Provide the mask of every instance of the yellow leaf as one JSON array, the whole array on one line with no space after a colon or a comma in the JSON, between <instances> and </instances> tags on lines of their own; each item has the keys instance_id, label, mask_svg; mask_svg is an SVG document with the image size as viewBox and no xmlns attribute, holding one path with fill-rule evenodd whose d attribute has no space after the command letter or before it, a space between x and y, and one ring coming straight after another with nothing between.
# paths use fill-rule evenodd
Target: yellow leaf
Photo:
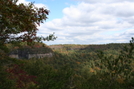
<instances>
[{"instance_id":1,"label":"yellow leaf","mask_svg":"<svg viewBox=\"0 0 134 89\"><path fill-rule=\"evenodd\" d=\"M118 77L117 82L122 84L123 82L124 84L124 78L119 78Z\"/></svg>"},{"instance_id":2,"label":"yellow leaf","mask_svg":"<svg viewBox=\"0 0 134 89\"><path fill-rule=\"evenodd\" d=\"M91 73L96 72L91 68L90 68L90 72L93 72Z\"/></svg>"}]
</instances>

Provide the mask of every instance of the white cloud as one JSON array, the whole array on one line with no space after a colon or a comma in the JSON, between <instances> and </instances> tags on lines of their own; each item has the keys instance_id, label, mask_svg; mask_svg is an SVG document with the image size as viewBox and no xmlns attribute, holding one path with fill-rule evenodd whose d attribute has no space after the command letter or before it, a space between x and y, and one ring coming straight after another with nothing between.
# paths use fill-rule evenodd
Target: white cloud
<instances>
[{"instance_id":1,"label":"white cloud","mask_svg":"<svg viewBox=\"0 0 134 89\"><path fill-rule=\"evenodd\" d=\"M39 8L43 7L49 9L47 5L41 3L31 2L34 3L35 6ZM17 4L22 3L27 4L32 3L26 0L19 0L17 3Z\"/></svg>"},{"instance_id":2,"label":"white cloud","mask_svg":"<svg viewBox=\"0 0 134 89\"><path fill-rule=\"evenodd\" d=\"M27 4L31 2L24 0L18 0L17 4L18 2L18 4L20 3L24 3Z\"/></svg>"},{"instance_id":3,"label":"white cloud","mask_svg":"<svg viewBox=\"0 0 134 89\"><path fill-rule=\"evenodd\" d=\"M124 2L134 2L134 0L73 0L75 1L79 1L89 3L111 3Z\"/></svg>"},{"instance_id":4,"label":"white cloud","mask_svg":"<svg viewBox=\"0 0 134 89\"><path fill-rule=\"evenodd\" d=\"M134 9L133 11L134 5L134 1L132 0L76 0L79 1L83 1L76 5L72 5L69 7L64 8L63 11L64 16L62 18L53 20L48 22L44 22L39 28L38 35L47 36L47 35L52 33L55 32L55 35L58 36L57 40L53 42L45 42L48 44L93 44L110 43L129 42L129 41L134 34L133 32L134 28ZM43 3L42 6L44 5Z\"/></svg>"}]
</instances>

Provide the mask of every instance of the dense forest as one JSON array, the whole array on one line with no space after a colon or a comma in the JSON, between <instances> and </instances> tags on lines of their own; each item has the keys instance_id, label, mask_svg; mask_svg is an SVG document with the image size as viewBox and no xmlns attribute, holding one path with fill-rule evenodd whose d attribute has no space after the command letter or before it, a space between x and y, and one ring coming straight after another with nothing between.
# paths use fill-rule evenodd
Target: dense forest
<instances>
[{"instance_id":1,"label":"dense forest","mask_svg":"<svg viewBox=\"0 0 134 89\"><path fill-rule=\"evenodd\" d=\"M73 44L57 45L52 45L48 46L44 44L40 43L38 43L32 47L29 48L33 49L37 48L39 53L40 49L40 48L44 47L51 48L51 51L53 51L53 56L51 57L46 57L39 59L33 58L26 60L28 59L19 59L11 58L7 56L9 54L6 54L1 50L0 71L0 88L3 89L133 89L134 87L134 70L133 49L133 41L129 42L131 43L116 43L96 45L77 45ZM7 48L11 51L14 49L20 48L18 47L10 44L6 44ZM26 46L28 46L22 43L21 48L22 49Z\"/></svg>"}]
</instances>

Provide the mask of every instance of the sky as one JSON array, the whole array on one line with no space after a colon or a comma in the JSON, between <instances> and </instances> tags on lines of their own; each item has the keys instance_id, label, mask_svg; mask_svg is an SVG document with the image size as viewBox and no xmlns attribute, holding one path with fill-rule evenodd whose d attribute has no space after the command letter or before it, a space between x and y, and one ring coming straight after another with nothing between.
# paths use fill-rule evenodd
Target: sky
<instances>
[{"instance_id":1,"label":"sky","mask_svg":"<svg viewBox=\"0 0 134 89\"><path fill-rule=\"evenodd\" d=\"M40 25L39 30L37 33L38 36L42 36L46 37L50 34L55 33L55 35L58 38L54 41L48 41L43 42L48 45L63 44L98 44L117 43L125 43L130 41L132 36L133 38L134 36L134 0L19 0L19 3L25 3L34 2L34 4L38 7L44 7L51 11L47 17L49 18Z\"/></svg>"}]
</instances>

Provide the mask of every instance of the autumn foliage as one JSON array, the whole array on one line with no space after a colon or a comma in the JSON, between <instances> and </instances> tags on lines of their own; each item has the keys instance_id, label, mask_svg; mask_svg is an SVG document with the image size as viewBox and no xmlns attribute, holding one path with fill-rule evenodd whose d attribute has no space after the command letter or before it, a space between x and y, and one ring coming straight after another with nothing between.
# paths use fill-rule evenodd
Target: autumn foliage
<instances>
[{"instance_id":1,"label":"autumn foliage","mask_svg":"<svg viewBox=\"0 0 134 89\"><path fill-rule=\"evenodd\" d=\"M42 22L47 19L47 15L49 14L49 10L48 10L45 8L38 8L32 3L27 4L29 5L22 4L24 3L17 4L18 0L0 0L0 43L2 44L12 42L29 42L45 40L52 40L52 38L54 38L53 34L52 34L46 38L42 37L37 37L36 35L38 30L37 26L40 26L40 23L44 23Z\"/></svg>"},{"instance_id":2,"label":"autumn foliage","mask_svg":"<svg viewBox=\"0 0 134 89\"><path fill-rule=\"evenodd\" d=\"M15 81L16 85L16 88L20 88L18 89L22 88L26 88L27 86L27 88L31 86L29 85L33 86L37 84L36 80L35 82L36 76L29 75L27 72L22 69L21 70L21 66L22 66L24 65L19 65L16 64L12 65L9 69L8 67L6 71L8 72L6 73L10 73L9 74L8 78Z\"/></svg>"}]
</instances>

